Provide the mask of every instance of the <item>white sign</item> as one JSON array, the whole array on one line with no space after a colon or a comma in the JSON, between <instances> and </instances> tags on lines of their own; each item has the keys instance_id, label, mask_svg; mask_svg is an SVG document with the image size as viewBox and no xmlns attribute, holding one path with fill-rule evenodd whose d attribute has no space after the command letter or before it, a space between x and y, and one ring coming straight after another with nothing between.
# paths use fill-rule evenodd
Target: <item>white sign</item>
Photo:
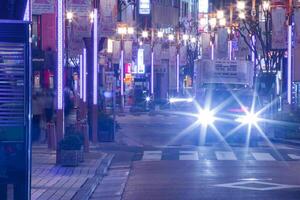
<instances>
[{"instance_id":1,"label":"white sign","mask_svg":"<svg viewBox=\"0 0 300 200\"><path fill-rule=\"evenodd\" d=\"M150 14L150 9L151 11L150 6L150 0L140 0L139 7L139 14L146 15Z\"/></svg>"},{"instance_id":2,"label":"white sign","mask_svg":"<svg viewBox=\"0 0 300 200\"><path fill-rule=\"evenodd\" d=\"M137 60L138 58L137 63L138 69L138 73L145 73L144 57L144 49L138 49L138 53Z\"/></svg>"},{"instance_id":3,"label":"white sign","mask_svg":"<svg viewBox=\"0 0 300 200\"><path fill-rule=\"evenodd\" d=\"M197 60L195 64L196 64L197 76L199 83L203 84L206 83L212 83L235 84L240 84L252 86L253 82L253 78L254 74L253 65L251 62L245 61L241 61L219 60L212 60L204 59L202 60Z\"/></svg>"}]
</instances>

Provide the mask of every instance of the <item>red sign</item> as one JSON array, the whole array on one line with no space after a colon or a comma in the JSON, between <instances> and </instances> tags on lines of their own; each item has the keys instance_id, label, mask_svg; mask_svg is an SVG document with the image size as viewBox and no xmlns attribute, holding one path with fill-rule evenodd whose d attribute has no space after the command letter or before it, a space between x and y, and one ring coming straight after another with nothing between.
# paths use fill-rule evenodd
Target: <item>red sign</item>
<instances>
[{"instance_id":1,"label":"red sign","mask_svg":"<svg viewBox=\"0 0 300 200\"><path fill-rule=\"evenodd\" d=\"M55 51L56 49L56 32L53 30L56 30L56 17L54 13L49 13L45 14L42 14L42 36L42 50L47 51L45 50L50 50Z\"/></svg>"},{"instance_id":2,"label":"red sign","mask_svg":"<svg viewBox=\"0 0 300 200\"><path fill-rule=\"evenodd\" d=\"M130 63L126 63L125 66L125 74L131 74L132 72L132 64Z\"/></svg>"}]
</instances>

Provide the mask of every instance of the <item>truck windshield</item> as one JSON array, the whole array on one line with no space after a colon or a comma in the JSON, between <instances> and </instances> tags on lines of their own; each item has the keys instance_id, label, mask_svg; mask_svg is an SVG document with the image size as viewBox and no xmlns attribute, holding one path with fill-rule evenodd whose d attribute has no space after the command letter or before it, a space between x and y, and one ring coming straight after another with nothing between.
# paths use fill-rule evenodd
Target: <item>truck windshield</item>
<instances>
[{"instance_id":1,"label":"truck windshield","mask_svg":"<svg viewBox=\"0 0 300 200\"><path fill-rule=\"evenodd\" d=\"M226 111L226 112L230 111L241 112L245 110L245 109L249 110L254 104L256 105L258 104L257 99L254 95L252 92L252 94L248 92L244 91L231 91L225 90L227 91L218 90L215 90L211 91L207 91L205 97L205 102L206 106L208 104L210 108L214 108L218 107L221 111Z\"/></svg>"}]
</instances>

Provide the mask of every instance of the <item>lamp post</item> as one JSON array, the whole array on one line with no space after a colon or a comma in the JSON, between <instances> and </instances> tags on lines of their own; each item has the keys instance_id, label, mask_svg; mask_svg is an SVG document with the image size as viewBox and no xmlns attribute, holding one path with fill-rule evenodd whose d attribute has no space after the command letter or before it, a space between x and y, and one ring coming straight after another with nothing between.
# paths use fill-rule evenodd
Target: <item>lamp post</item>
<instances>
[{"instance_id":1,"label":"lamp post","mask_svg":"<svg viewBox=\"0 0 300 200\"><path fill-rule=\"evenodd\" d=\"M121 110L123 113L125 104L124 93L124 36L129 35L133 35L134 33L134 28L132 27L128 27L124 25L121 26L117 28L117 32L121 37L120 45L121 49L120 56L120 62L119 66L120 74L120 90L121 106Z\"/></svg>"}]
</instances>

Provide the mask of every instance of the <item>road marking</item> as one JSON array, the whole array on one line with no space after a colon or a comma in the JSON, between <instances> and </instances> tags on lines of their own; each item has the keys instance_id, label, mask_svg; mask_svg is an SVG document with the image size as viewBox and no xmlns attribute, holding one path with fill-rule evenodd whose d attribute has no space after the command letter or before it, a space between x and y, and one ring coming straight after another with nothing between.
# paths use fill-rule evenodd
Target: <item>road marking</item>
<instances>
[{"instance_id":1,"label":"road marking","mask_svg":"<svg viewBox=\"0 0 300 200\"><path fill-rule=\"evenodd\" d=\"M289 157L294 160L300 160L300 156L295 154L288 154Z\"/></svg>"},{"instance_id":2,"label":"road marking","mask_svg":"<svg viewBox=\"0 0 300 200\"><path fill-rule=\"evenodd\" d=\"M198 153L197 151L180 151L179 158L179 160L199 160Z\"/></svg>"},{"instance_id":3,"label":"road marking","mask_svg":"<svg viewBox=\"0 0 300 200\"><path fill-rule=\"evenodd\" d=\"M252 152L253 157L257 160L260 161L276 161L276 159L269 153L256 152Z\"/></svg>"},{"instance_id":4,"label":"road marking","mask_svg":"<svg viewBox=\"0 0 300 200\"><path fill-rule=\"evenodd\" d=\"M157 160L161 160L162 156L162 151L144 151L142 160L149 161Z\"/></svg>"},{"instance_id":5,"label":"road marking","mask_svg":"<svg viewBox=\"0 0 300 200\"><path fill-rule=\"evenodd\" d=\"M229 151L216 151L215 153L217 160L237 160L237 159L234 153Z\"/></svg>"},{"instance_id":6,"label":"road marking","mask_svg":"<svg viewBox=\"0 0 300 200\"><path fill-rule=\"evenodd\" d=\"M220 187L232 188L249 190L266 191L275 190L286 189L295 188L299 188L300 186L298 185L288 185L275 183L260 181L239 181L239 182L220 184L215 185L215 186Z\"/></svg>"}]
</instances>

